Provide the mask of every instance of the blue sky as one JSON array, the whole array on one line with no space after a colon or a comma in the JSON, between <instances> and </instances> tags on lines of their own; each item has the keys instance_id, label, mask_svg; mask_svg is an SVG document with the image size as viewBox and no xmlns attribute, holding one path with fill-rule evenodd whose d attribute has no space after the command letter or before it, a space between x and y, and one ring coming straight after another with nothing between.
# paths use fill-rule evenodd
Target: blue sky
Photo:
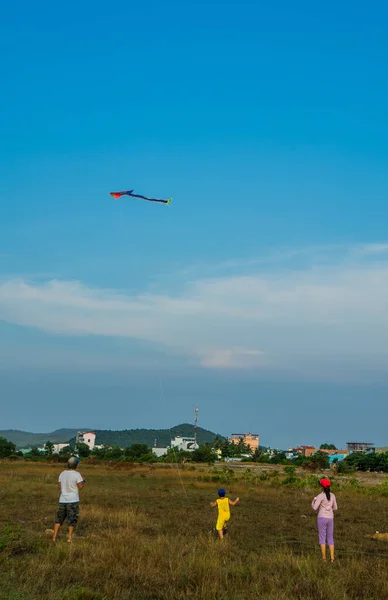
<instances>
[{"instance_id":1,"label":"blue sky","mask_svg":"<svg viewBox=\"0 0 388 600\"><path fill-rule=\"evenodd\" d=\"M64 7L47 2L3 6L0 18L3 93L0 97L0 366L3 427L38 430L69 426L109 428L166 426L191 420L196 403L200 406L202 425L225 434L234 429L259 431L266 445L317 443L328 437L342 445L348 437L369 438L382 445L387 440L377 424L388 415L384 402L388 389L388 301L387 168L388 148L386 3L291 3L281 0L273 2L110 2L70 2ZM169 208L129 199L113 202L108 191L132 188L143 194L174 197ZM62 410L69 403L75 411Z\"/></svg>"}]
</instances>

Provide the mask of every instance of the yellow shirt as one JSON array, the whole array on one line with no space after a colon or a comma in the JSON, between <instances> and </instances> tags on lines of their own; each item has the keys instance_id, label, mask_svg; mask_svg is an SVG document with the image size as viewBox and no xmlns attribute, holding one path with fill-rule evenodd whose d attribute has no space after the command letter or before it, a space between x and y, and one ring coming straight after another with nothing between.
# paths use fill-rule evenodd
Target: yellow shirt
<instances>
[{"instance_id":1,"label":"yellow shirt","mask_svg":"<svg viewBox=\"0 0 388 600\"><path fill-rule=\"evenodd\" d=\"M229 517L230 515L229 499L226 497L222 498L220 498L216 500L218 507L218 512L219 516L225 517Z\"/></svg>"}]
</instances>

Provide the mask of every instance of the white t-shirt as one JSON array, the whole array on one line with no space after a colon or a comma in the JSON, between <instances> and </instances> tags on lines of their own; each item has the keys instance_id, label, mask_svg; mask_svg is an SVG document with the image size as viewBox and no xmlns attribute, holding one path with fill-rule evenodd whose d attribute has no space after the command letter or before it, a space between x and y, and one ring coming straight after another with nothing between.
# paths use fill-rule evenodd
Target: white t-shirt
<instances>
[{"instance_id":1,"label":"white t-shirt","mask_svg":"<svg viewBox=\"0 0 388 600\"><path fill-rule=\"evenodd\" d=\"M61 492L59 500L60 503L73 503L79 501L79 490L77 484L83 482L83 478L79 472L75 470L64 470L60 475L58 480L61 485Z\"/></svg>"}]
</instances>

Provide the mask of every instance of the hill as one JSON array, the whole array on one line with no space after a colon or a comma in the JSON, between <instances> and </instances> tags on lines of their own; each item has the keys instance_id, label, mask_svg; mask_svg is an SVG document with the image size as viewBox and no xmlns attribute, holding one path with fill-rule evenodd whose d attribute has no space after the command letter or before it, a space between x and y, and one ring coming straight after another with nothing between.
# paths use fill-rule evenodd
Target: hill
<instances>
[{"instance_id":1,"label":"hill","mask_svg":"<svg viewBox=\"0 0 388 600\"><path fill-rule=\"evenodd\" d=\"M96 434L96 444L117 445L123 448L127 447L134 443L143 443L153 447L155 440L158 447L163 447L171 444L171 438L176 436L189 437L194 437L194 426L186 423L175 426L170 429L134 429L117 431L111 430L93 430ZM198 443L212 442L215 438L217 434L208 430L198 427L197 430L197 439Z\"/></svg>"},{"instance_id":2,"label":"hill","mask_svg":"<svg viewBox=\"0 0 388 600\"><path fill-rule=\"evenodd\" d=\"M49 433L34 433L17 430L0 430L0 437L3 437L17 445L17 448L22 448L36 446L40 446L44 444L48 441L52 441L54 443L64 443L76 435L78 429L59 429Z\"/></svg>"},{"instance_id":3,"label":"hill","mask_svg":"<svg viewBox=\"0 0 388 600\"><path fill-rule=\"evenodd\" d=\"M116 445L123 447L127 447L134 443L145 443L152 447L156 438L157 446L161 447L169 445L171 438L178 435L191 438L194 434L194 425L185 423L168 429L141 429L111 430L103 430L89 429L96 433L96 444ZM0 437L3 437L16 444L17 448L21 448L44 445L48 440L57 443L65 443L69 441L74 441L77 431L87 431L88 428L59 429L49 433L34 433L15 430L4 430L0 431ZM197 439L199 443L213 442L217 434L208 430L198 427L197 430Z\"/></svg>"}]
</instances>

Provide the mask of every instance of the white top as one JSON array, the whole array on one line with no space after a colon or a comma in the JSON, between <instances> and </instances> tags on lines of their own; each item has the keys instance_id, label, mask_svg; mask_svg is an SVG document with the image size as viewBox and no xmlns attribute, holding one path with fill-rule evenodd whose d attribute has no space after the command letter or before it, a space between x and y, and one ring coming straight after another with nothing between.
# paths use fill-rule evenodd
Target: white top
<instances>
[{"instance_id":1,"label":"white top","mask_svg":"<svg viewBox=\"0 0 388 600\"><path fill-rule=\"evenodd\" d=\"M61 492L59 500L60 503L70 503L79 502L79 489L77 484L83 482L83 478L79 472L75 470L64 470L59 476L58 480L61 485Z\"/></svg>"}]
</instances>

